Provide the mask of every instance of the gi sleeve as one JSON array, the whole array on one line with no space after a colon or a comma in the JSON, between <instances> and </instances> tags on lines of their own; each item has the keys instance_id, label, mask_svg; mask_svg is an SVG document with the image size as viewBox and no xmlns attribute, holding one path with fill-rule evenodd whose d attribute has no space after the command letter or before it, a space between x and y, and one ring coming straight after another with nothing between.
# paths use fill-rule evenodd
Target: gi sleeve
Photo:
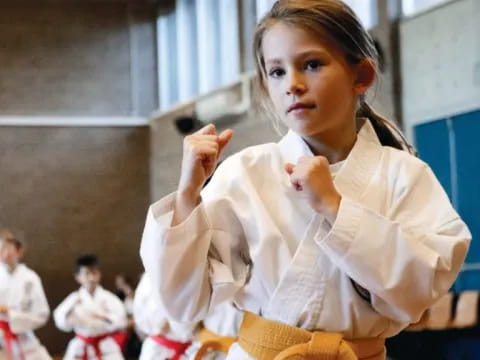
<instances>
[{"instance_id":1,"label":"gi sleeve","mask_svg":"<svg viewBox=\"0 0 480 360\"><path fill-rule=\"evenodd\" d=\"M239 165L226 160L217 170L214 176L202 194L202 200L185 221L175 226L171 227L176 194L172 193L151 206L148 213L140 251L141 257L147 274L160 297L160 300L168 318L183 323L195 323L205 318L210 308L232 297L239 288L246 282L248 271L248 263L244 257L245 241L242 228L238 220L234 206L236 196L242 196L232 190L231 173L237 171L231 168Z\"/></svg>"},{"instance_id":2,"label":"gi sleeve","mask_svg":"<svg viewBox=\"0 0 480 360\"><path fill-rule=\"evenodd\" d=\"M46 324L50 313L50 310L40 278L36 275L25 284L26 288L24 294L24 298L21 303L24 302L19 308L10 309L8 313L8 321L13 333L18 334L24 333L31 330L34 330Z\"/></svg>"},{"instance_id":3,"label":"gi sleeve","mask_svg":"<svg viewBox=\"0 0 480 360\"><path fill-rule=\"evenodd\" d=\"M471 238L468 228L453 208L442 187L428 166L422 163L414 171L407 182L395 190L392 206L383 215L346 197L342 198L338 213L332 227L326 236L316 238L317 243L344 272L358 284L370 292L372 307L381 314L400 323L414 323L420 319L424 311L449 289L456 278L465 259Z\"/></svg>"}]
</instances>

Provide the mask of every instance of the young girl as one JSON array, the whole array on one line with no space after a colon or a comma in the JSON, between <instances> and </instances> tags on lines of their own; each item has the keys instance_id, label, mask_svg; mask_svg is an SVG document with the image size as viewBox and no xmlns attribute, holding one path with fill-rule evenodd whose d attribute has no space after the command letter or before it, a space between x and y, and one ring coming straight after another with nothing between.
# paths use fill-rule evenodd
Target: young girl
<instances>
[{"instance_id":1,"label":"young girl","mask_svg":"<svg viewBox=\"0 0 480 360\"><path fill-rule=\"evenodd\" d=\"M0 360L50 360L51 358L32 331L45 325L48 320L50 309L39 276L25 265L20 263L24 250L22 242L9 230L0 229Z\"/></svg>"},{"instance_id":2,"label":"young girl","mask_svg":"<svg viewBox=\"0 0 480 360\"><path fill-rule=\"evenodd\" d=\"M279 0L258 26L254 41L258 76L265 106L290 131L278 142L248 148L224 161L200 195L200 190L232 136L231 129L218 134L211 124L185 139L182 171L177 191L152 205L149 211L140 252L147 272L157 287L165 308L173 318L184 321L199 320L220 302L231 299L245 312L238 343L230 349L229 359L285 359L295 354L308 358L385 359L384 340L420 319L423 312L451 286L465 258L471 235L451 205L443 189L427 165L402 149L407 148L387 121L375 114L365 101L365 94L374 81L376 72L376 53L371 39L349 7L337 0Z\"/></svg>"}]
</instances>

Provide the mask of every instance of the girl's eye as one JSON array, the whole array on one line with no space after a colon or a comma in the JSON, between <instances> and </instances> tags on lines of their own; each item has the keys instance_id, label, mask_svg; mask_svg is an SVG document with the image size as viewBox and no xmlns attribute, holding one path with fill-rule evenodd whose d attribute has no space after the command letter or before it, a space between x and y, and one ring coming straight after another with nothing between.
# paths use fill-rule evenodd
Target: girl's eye
<instances>
[{"instance_id":1,"label":"girl's eye","mask_svg":"<svg viewBox=\"0 0 480 360\"><path fill-rule=\"evenodd\" d=\"M285 73L286 72L282 69L278 68L274 68L269 71L268 75L273 78L278 78L284 75Z\"/></svg>"},{"instance_id":2,"label":"girl's eye","mask_svg":"<svg viewBox=\"0 0 480 360\"><path fill-rule=\"evenodd\" d=\"M305 68L308 70L318 70L322 65L322 63L320 61L316 60L310 60L306 62Z\"/></svg>"}]
</instances>

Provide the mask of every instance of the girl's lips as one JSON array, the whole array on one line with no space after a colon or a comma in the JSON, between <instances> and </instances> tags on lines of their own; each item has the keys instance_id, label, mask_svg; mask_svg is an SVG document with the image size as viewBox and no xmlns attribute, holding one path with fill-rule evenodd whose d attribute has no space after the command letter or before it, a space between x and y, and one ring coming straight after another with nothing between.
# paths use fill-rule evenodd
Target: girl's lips
<instances>
[{"instance_id":1,"label":"girl's lips","mask_svg":"<svg viewBox=\"0 0 480 360\"><path fill-rule=\"evenodd\" d=\"M299 111L312 109L316 106L314 104L300 103L296 103L292 105L287 109L287 113L289 113L293 111L296 112L301 112Z\"/></svg>"}]
</instances>

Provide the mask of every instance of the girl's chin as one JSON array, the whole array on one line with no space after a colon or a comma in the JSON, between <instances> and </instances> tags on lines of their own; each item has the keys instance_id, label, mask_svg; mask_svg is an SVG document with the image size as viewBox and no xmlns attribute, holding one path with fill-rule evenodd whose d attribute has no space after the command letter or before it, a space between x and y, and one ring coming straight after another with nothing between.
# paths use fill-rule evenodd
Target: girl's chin
<instances>
[{"instance_id":1,"label":"girl's chin","mask_svg":"<svg viewBox=\"0 0 480 360\"><path fill-rule=\"evenodd\" d=\"M291 128L296 132L304 136L309 136L313 135L319 131L318 126L318 124L306 119L299 119L297 120L296 120Z\"/></svg>"}]
</instances>

